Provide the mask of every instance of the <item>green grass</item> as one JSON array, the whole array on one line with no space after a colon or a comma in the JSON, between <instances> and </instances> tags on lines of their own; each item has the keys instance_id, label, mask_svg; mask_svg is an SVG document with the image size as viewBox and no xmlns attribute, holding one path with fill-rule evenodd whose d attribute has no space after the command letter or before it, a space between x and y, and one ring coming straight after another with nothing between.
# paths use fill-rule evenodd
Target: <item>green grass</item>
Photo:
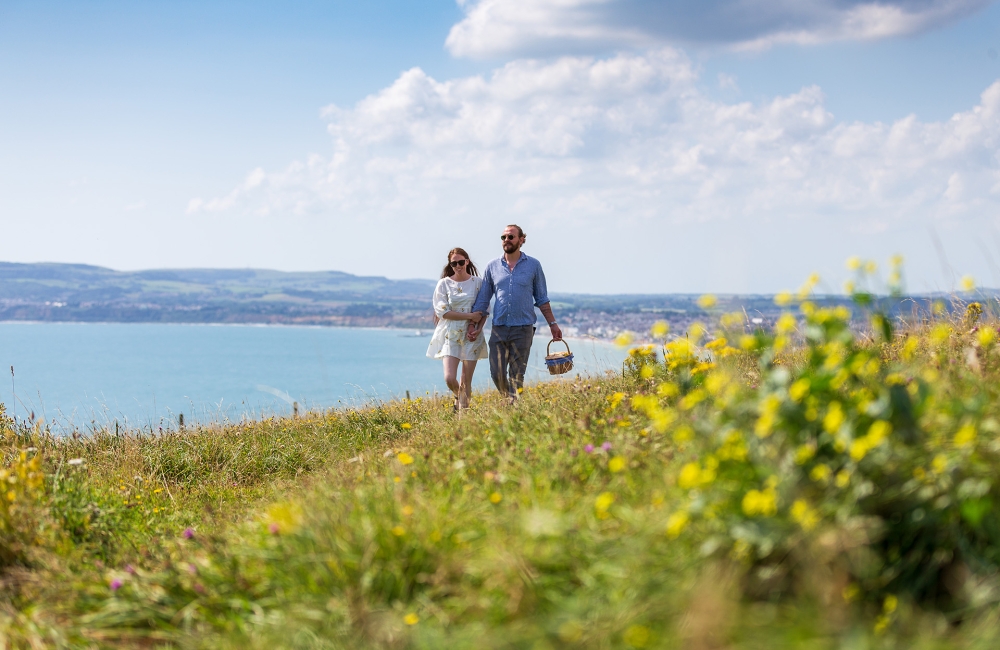
<instances>
[{"instance_id":1,"label":"green grass","mask_svg":"<svg viewBox=\"0 0 1000 650\"><path fill-rule=\"evenodd\" d=\"M914 332L926 344L915 352L901 340L834 349L829 342L845 335L832 314L803 320L802 331L822 321L821 339L790 349L767 337L744 341L748 352L722 354L713 369L671 347L672 365L634 355L628 374L530 386L516 408L505 407L494 393L477 395L470 411L455 415L445 400L422 400L155 435L101 433L56 440L39 431L8 431L2 449L18 492L1 513L0 546L5 552L0 634L11 647L402 648L988 648L997 644L997 568L990 558L995 435L998 359L988 343L954 324L948 332ZM940 451L909 441L872 442L866 457L852 460L821 431L803 438L836 400L857 440L881 417L901 435L904 415L930 438L951 440L954 428L974 420L980 439L975 450L947 448L949 466L935 499L971 477L987 482L937 511L900 486L909 510L926 507L930 523L914 530L948 539L925 555L909 555L888 543L898 523L888 497L874 501L865 483L880 479L887 495L897 473L930 466ZM927 375L928 401L914 396L914 411L873 409L886 378L903 371ZM901 582L898 567L930 567L941 548L964 560L935 573L950 599L930 599L915 582ZM803 478L820 461L851 471L851 486L837 491ZM778 398L768 432L745 436L743 455L733 453L732 430L752 431ZM745 509L749 490L775 494L774 513ZM807 525L791 504L807 499L818 520ZM808 399L789 398L790 386L800 379L810 384ZM880 370L871 377L858 360L880 359ZM809 460L789 461L803 446L814 445ZM840 386L827 381L842 370L851 376ZM818 420L801 414L819 408Z\"/></svg>"}]
</instances>

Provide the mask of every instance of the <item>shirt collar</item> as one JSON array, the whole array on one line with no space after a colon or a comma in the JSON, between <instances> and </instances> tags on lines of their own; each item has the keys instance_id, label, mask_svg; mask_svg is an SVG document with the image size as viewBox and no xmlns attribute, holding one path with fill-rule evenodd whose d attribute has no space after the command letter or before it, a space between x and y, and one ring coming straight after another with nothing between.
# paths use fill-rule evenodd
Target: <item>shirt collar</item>
<instances>
[{"instance_id":1,"label":"shirt collar","mask_svg":"<svg viewBox=\"0 0 1000 650\"><path fill-rule=\"evenodd\" d=\"M510 270L509 266L504 255L498 257L500 262L506 269ZM521 252L521 257L515 266L519 266L523 261L530 258L525 253Z\"/></svg>"}]
</instances>

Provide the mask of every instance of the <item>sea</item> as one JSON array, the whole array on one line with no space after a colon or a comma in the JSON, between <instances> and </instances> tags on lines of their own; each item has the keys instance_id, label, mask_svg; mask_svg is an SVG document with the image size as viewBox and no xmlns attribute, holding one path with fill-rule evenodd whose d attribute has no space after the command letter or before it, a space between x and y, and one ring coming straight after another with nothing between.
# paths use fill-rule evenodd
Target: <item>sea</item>
<instances>
[{"instance_id":1,"label":"sea","mask_svg":"<svg viewBox=\"0 0 1000 650\"><path fill-rule=\"evenodd\" d=\"M448 392L443 380L442 362L425 356L431 332L391 329L294 326L0 322L0 400L19 421L42 421L56 433L119 427L157 431L177 429L182 415L186 424L210 424L291 414L296 404L300 410L337 408L401 398L436 395ZM585 339L567 341L576 359L573 372L552 378L543 364L547 339L538 336L533 344L526 382L561 381L621 369L626 353L609 342ZM474 389L491 390L488 361L482 360L475 372Z\"/></svg>"}]
</instances>

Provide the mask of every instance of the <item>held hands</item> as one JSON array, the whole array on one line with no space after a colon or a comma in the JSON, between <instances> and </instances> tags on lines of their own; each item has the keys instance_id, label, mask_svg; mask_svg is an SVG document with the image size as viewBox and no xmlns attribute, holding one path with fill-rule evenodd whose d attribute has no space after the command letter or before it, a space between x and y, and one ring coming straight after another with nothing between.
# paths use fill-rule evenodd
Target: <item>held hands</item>
<instances>
[{"instance_id":1,"label":"held hands","mask_svg":"<svg viewBox=\"0 0 1000 650\"><path fill-rule=\"evenodd\" d=\"M480 331L476 324L470 321L467 327L467 332L466 336L467 340L471 342L477 340Z\"/></svg>"}]
</instances>

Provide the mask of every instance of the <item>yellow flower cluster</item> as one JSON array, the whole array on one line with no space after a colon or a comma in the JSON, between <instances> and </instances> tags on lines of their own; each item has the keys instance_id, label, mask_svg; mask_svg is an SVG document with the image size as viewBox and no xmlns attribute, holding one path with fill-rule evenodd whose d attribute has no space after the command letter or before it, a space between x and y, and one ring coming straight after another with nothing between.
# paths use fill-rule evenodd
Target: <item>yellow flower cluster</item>
<instances>
[{"instance_id":1,"label":"yellow flower cluster","mask_svg":"<svg viewBox=\"0 0 1000 650\"><path fill-rule=\"evenodd\" d=\"M743 513L750 517L763 516L768 517L772 517L777 514L777 493L773 487L769 487L762 490L751 489L743 497L741 505Z\"/></svg>"},{"instance_id":2,"label":"yellow flower cluster","mask_svg":"<svg viewBox=\"0 0 1000 650\"><path fill-rule=\"evenodd\" d=\"M852 441L849 449L851 459L857 462L861 460L873 449L882 443L887 437L891 431L891 425L887 422L880 420L875 422L871 425L867 434Z\"/></svg>"},{"instance_id":3,"label":"yellow flower cluster","mask_svg":"<svg viewBox=\"0 0 1000 650\"><path fill-rule=\"evenodd\" d=\"M807 532L812 530L817 526L820 521L820 516L804 499L798 499L793 504L789 512L794 522L796 522Z\"/></svg>"},{"instance_id":4,"label":"yellow flower cluster","mask_svg":"<svg viewBox=\"0 0 1000 650\"><path fill-rule=\"evenodd\" d=\"M704 486L712 483L716 479L719 463L718 459L711 455L705 457L705 467L696 462L689 462L683 466L678 476L677 483L680 488L688 490Z\"/></svg>"}]
</instances>

